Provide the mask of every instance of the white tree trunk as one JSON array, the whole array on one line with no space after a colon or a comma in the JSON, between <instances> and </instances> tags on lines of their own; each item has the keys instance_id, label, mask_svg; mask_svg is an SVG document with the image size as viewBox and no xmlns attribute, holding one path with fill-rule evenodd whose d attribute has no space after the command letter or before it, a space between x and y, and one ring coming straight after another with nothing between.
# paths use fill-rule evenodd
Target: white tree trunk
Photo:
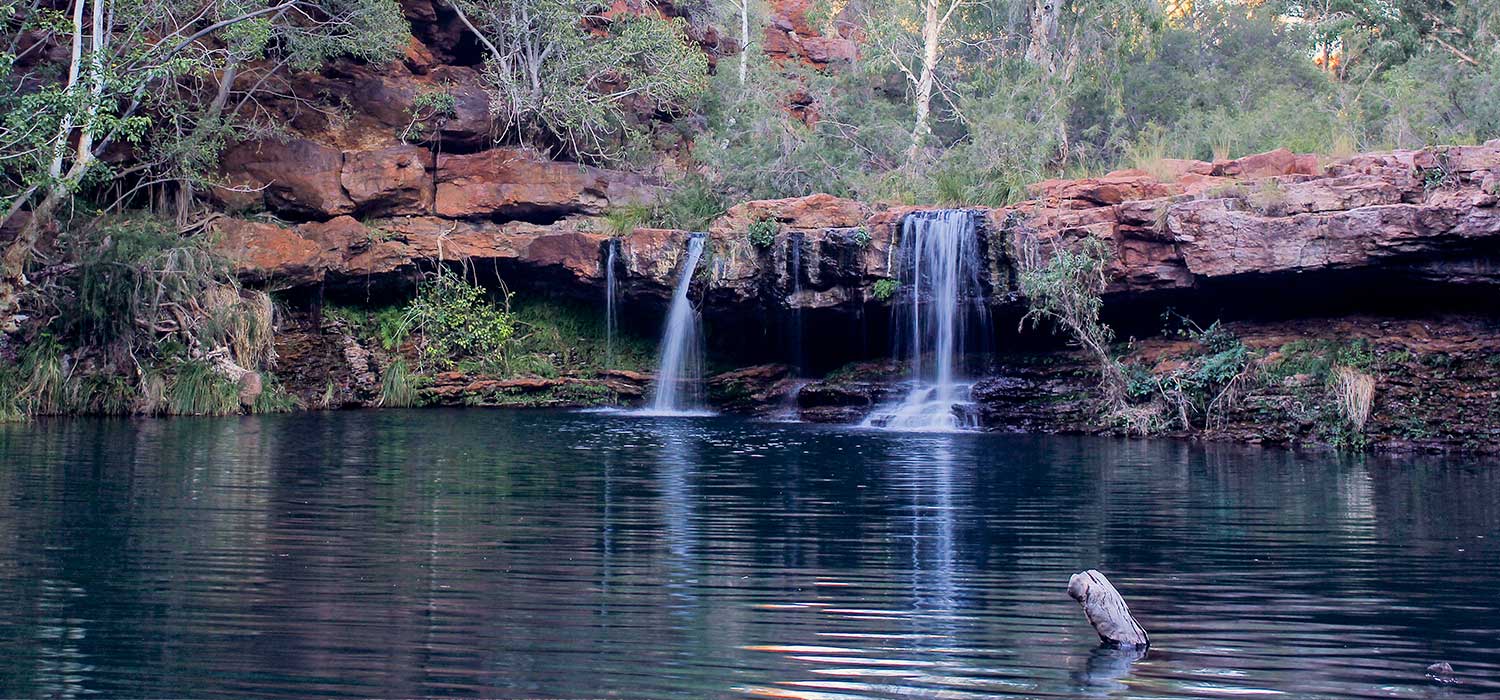
<instances>
[{"instance_id":1,"label":"white tree trunk","mask_svg":"<svg viewBox=\"0 0 1500 700\"><path fill-rule=\"evenodd\" d=\"M750 0L740 0L739 6L740 12L740 37L739 84L744 87L747 81L749 46L749 8Z\"/></svg>"},{"instance_id":2,"label":"white tree trunk","mask_svg":"<svg viewBox=\"0 0 1500 700\"><path fill-rule=\"evenodd\" d=\"M1056 43L1061 6L1065 0L1034 0L1029 20L1029 42L1026 58L1050 77L1056 71Z\"/></svg>"},{"instance_id":3,"label":"white tree trunk","mask_svg":"<svg viewBox=\"0 0 1500 700\"><path fill-rule=\"evenodd\" d=\"M938 0L924 0L923 43L922 64L920 74L916 84L915 107L915 117L911 140L905 159L908 166L915 164L931 131L929 121L931 104L935 78L935 70L938 57L938 44L944 19L939 14Z\"/></svg>"}]
</instances>

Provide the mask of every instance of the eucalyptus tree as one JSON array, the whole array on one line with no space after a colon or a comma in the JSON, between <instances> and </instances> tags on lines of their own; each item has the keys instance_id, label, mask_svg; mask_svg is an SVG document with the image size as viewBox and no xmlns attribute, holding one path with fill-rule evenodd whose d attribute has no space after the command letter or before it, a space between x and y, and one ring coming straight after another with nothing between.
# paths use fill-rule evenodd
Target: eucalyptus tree
<instances>
[{"instance_id":1,"label":"eucalyptus tree","mask_svg":"<svg viewBox=\"0 0 1500 700\"><path fill-rule=\"evenodd\" d=\"M268 83L289 69L307 69L339 54L376 61L397 57L410 32L394 0L72 0L63 12L39 0L0 0L0 16L8 48L0 56L0 79L10 88L0 100L0 206L5 207L0 226L17 231L0 262L0 330L15 330L19 291L26 285L26 269L42 234L52 229L58 211L78 195L107 180L135 178L137 188L158 182L181 181L185 190L208 171L231 125L254 110L256 96ZM53 48L66 49L66 62L47 60Z\"/></svg>"},{"instance_id":2,"label":"eucalyptus tree","mask_svg":"<svg viewBox=\"0 0 1500 700\"><path fill-rule=\"evenodd\" d=\"M657 110L681 110L708 87L708 58L687 36L685 19L625 13L606 18L607 5L597 0L455 0L459 16L488 52L483 76L491 96L491 111L503 133L533 146L557 145L566 155L601 161L618 159L638 130L630 123L628 107L635 103Z\"/></svg>"}]
</instances>

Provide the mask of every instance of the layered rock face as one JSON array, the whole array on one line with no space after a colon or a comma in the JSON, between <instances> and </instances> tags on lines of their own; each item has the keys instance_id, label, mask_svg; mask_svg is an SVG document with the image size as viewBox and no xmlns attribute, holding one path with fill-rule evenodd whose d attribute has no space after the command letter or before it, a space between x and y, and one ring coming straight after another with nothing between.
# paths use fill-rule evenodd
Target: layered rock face
<instances>
[{"instance_id":1,"label":"layered rock face","mask_svg":"<svg viewBox=\"0 0 1500 700\"><path fill-rule=\"evenodd\" d=\"M1415 346L1413 356L1454 356L1462 371L1391 386L1381 400L1404 406L1432 386L1463 415L1438 412L1473 435L1485 433L1479 403L1497 398L1484 368L1496 333L1486 314L1500 280L1500 142L1323 159L1282 150L1222 162L1164 161L1144 170L1036 184L1030 202L980 209L985 260L983 286L996 318L1013 321L1028 308L1016 287L1020 242L1037 240L1045 253L1099 240L1110 255L1104 313L1129 335L1143 335L1131 324L1171 306L1235 320L1247 343L1328 336L1334 328L1398 349L1401 333L1466 334L1475 340L1458 351ZM428 46L458 47L457 30L440 7L406 3L418 36L405 59L389 66L346 65L301 80L353 107L342 121L280 105L295 137L237 144L223 158L224 186L215 193L227 213L213 225L247 283L300 295L313 292L378 303L409 292L421 273L442 264L480 270L518 294L602 300L606 244L618 237L619 299L649 333L679 275L689 232L660 229L613 232L601 216L615 207L655 202L663 185L647 176L550 160L536 151L496 142L477 70ZM710 324L711 343L748 363L786 361L788 316L797 311L804 344L820 348L822 368L887 355L889 295L902 219L916 207L813 196L736 205L709 226L710 245L691 294ZM1046 354L1003 353L974 388L986 426L997 429L1090 430L1088 364L1043 334L1015 335L1012 323L996 323L997 335ZM805 419L854 421L889 396L897 369L879 363L806 387L784 370L763 368L719 378L716 394L737 408L796 404ZM808 27L805 6L778 3L780 58L823 66L839 61L851 30ZM566 395L565 385L540 387L450 376L439 387L442 400L457 400L478 382L501 403L518 391ZM420 95L440 88L455 98L454 115L411 133L412 108ZM283 356L307 357L311 367L337 364L347 348L292 333ZM1221 433L1235 439L1296 442L1295 431L1253 431L1254 421L1229 417ZM368 403L373 390L366 379L341 383L335 404ZM1295 386L1280 396L1262 391L1262 411L1289 414ZM618 396L638 395L648 378L636 377L619 384ZM1458 321L1421 325L1445 313L1461 314ZM1459 440L1455 434L1431 439L1446 445Z\"/></svg>"},{"instance_id":2,"label":"layered rock face","mask_svg":"<svg viewBox=\"0 0 1500 700\"><path fill-rule=\"evenodd\" d=\"M1220 163L1184 163L1176 181L1130 170L1092 179L1038 183L1033 201L986 210L991 299L998 305L1023 303L1012 294L1017 236L1036 236L1047 250L1095 237L1109 247L1110 298L1149 294L1187 297L1219 283L1252 281L1260 285L1330 273L1362 272L1392 284L1423 282L1452 286L1495 285L1500 242L1500 141L1481 146L1371 154L1320 165L1308 157L1276 152ZM349 172L349 157L317 178L313 169L283 163L301 179L263 195L324 218L292 226L226 218L218 224L245 277L290 286L400 276L438 260L499 263L504 269L560 275L582 286L601 286L605 225L587 214L650 196L651 186L639 179L497 149L438 160L435 205L419 206L421 183L403 175L420 157L400 153L374 173ZM815 196L738 204L709 227L712 248L703 290L709 315L751 308L851 309L877 303L873 286L894 276L889 266L902 217L914 209ZM626 293L644 300L670 291L688 232L641 228L620 236ZM755 222L771 222L777 233L769 246L759 246L746 234ZM549 224L505 219L515 215L550 211L569 215ZM358 218L370 192L389 193L373 210L382 215ZM793 256L799 259L798 279L791 279Z\"/></svg>"}]
</instances>

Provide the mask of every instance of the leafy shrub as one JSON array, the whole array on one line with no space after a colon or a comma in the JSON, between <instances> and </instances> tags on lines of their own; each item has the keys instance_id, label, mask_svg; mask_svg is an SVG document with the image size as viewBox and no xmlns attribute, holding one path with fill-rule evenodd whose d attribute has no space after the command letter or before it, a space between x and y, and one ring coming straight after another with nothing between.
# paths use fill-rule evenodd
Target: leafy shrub
<instances>
[{"instance_id":1,"label":"leafy shrub","mask_svg":"<svg viewBox=\"0 0 1500 700\"><path fill-rule=\"evenodd\" d=\"M515 324L511 315L491 302L484 289L465 280L457 274L444 268L440 268L422 284L407 311L408 325L422 336L420 351L424 361L440 367L452 367L460 359L500 360L507 343L515 333Z\"/></svg>"},{"instance_id":2,"label":"leafy shrub","mask_svg":"<svg viewBox=\"0 0 1500 700\"><path fill-rule=\"evenodd\" d=\"M409 120L398 136L401 140L411 142L426 138L434 129L434 122L439 123L457 116L457 100L447 89L439 87L421 90L413 99L408 109Z\"/></svg>"},{"instance_id":3,"label":"leafy shrub","mask_svg":"<svg viewBox=\"0 0 1500 700\"><path fill-rule=\"evenodd\" d=\"M883 302L890 300L899 288L899 282L893 279L885 278L876 281L872 288L872 296L877 300Z\"/></svg>"},{"instance_id":4,"label":"leafy shrub","mask_svg":"<svg viewBox=\"0 0 1500 700\"><path fill-rule=\"evenodd\" d=\"M779 226L775 221L768 219L759 219L750 224L747 231L747 236L752 245L758 248L767 249L774 245L776 236L779 231Z\"/></svg>"},{"instance_id":5,"label":"leafy shrub","mask_svg":"<svg viewBox=\"0 0 1500 700\"><path fill-rule=\"evenodd\" d=\"M872 243L873 238L869 230L865 226L859 226L856 230L853 235L852 239L856 246L862 249L867 247Z\"/></svg>"},{"instance_id":6,"label":"leafy shrub","mask_svg":"<svg viewBox=\"0 0 1500 700\"><path fill-rule=\"evenodd\" d=\"M1017 232L1019 281L1020 287L1029 305L1029 310L1022 323L1029 319L1035 326L1044 318L1055 322L1091 355L1099 367L1106 410L1116 415L1125 409L1128 381L1121 364L1110 349L1114 331L1101 321L1102 293L1106 284L1105 270L1108 263L1108 250L1103 242L1095 238L1084 238L1072 249L1056 246L1048 254L1041 249L1041 243L1033 231L1017 221L1007 221L1008 226Z\"/></svg>"}]
</instances>

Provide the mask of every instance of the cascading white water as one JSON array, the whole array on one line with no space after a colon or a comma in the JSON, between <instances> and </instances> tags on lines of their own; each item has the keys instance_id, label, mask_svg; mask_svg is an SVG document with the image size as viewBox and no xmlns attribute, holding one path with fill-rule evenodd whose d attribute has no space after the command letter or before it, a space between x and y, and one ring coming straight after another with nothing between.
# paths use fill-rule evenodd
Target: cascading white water
<instances>
[{"instance_id":1,"label":"cascading white water","mask_svg":"<svg viewBox=\"0 0 1500 700\"><path fill-rule=\"evenodd\" d=\"M615 358L613 346L617 327L617 314L616 305L617 291L616 262L620 244L619 239L609 239L606 244L607 251L605 265L606 295L606 365L611 368L615 367Z\"/></svg>"},{"instance_id":2,"label":"cascading white water","mask_svg":"<svg viewBox=\"0 0 1500 700\"><path fill-rule=\"evenodd\" d=\"M904 219L896 264L900 265L899 292L903 298L895 307L897 351L910 362L912 388L901 401L879 407L863 421L863 426L908 431L958 431L977 427L969 396L971 385L960 380L959 361L965 351L965 322L973 317L985 325L987 318L980 279L983 268L976 214L965 209L914 212Z\"/></svg>"},{"instance_id":3,"label":"cascading white water","mask_svg":"<svg viewBox=\"0 0 1500 700\"><path fill-rule=\"evenodd\" d=\"M788 256L790 287L788 302L790 313L788 333L789 354L791 362L791 370L794 376L801 377L804 373L803 334L801 300L802 292L801 278L802 272L802 249L805 243L805 237L800 233L792 233L788 239Z\"/></svg>"},{"instance_id":4,"label":"cascading white water","mask_svg":"<svg viewBox=\"0 0 1500 700\"><path fill-rule=\"evenodd\" d=\"M687 252L673 297L664 331L659 353L660 360L649 408L646 413L656 415L701 413L702 341L697 315L688 298L689 287L706 243L706 234L693 234L689 240Z\"/></svg>"}]
</instances>

